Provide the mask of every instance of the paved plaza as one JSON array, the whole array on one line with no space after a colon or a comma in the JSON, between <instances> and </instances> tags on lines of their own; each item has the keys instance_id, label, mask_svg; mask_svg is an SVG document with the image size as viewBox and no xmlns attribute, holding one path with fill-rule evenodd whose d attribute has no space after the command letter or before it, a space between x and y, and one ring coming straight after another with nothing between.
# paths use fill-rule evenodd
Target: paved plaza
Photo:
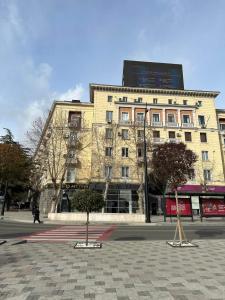
<instances>
[{"instance_id":1,"label":"paved plaza","mask_svg":"<svg viewBox=\"0 0 225 300\"><path fill-rule=\"evenodd\" d=\"M28 243L16 245L9 242L0 246L0 299L30 300L45 299L95 299L102 300L171 299L183 300L206 299L225 299L225 240L200 240L194 242L200 246L196 248L172 248L163 241L154 241L104 242L102 249L87 250L73 249L73 243Z\"/></svg>"}]
</instances>

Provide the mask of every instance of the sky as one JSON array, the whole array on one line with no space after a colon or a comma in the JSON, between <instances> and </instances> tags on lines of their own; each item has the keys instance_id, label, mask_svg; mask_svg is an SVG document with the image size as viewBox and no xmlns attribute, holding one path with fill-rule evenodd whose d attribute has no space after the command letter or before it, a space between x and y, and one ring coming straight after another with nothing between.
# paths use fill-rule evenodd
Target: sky
<instances>
[{"instance_id":1,"label":"sky","mask_svg":"<svg viewBox=\"0 0 225 300\"><path fill-rule=\"evenodd\" d=\"M221 91L216 103L217 108L225 108L224 100L225 94L225 1L221 0L112 0L0 0L0 136L4 133L3 128L9 128L17 140L24 143L26 139L25 134L37 117L41 116L48 110L55 99L66 100L79 99L83 101L89 101L89 83L96 83L122 85L122 79L123 59L183 64L185 89Z\"/></svg>"}]
</instances>

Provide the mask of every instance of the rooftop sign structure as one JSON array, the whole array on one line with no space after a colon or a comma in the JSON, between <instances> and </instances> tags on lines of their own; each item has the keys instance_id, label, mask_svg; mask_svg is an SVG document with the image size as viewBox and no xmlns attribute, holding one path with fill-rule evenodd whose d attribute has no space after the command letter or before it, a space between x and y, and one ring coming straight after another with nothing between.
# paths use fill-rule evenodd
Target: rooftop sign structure
<instances>
[{"instance_id":1,"label":"rooftop sign structure","mask_svg":"<svg viewBox=\"0 0 225 300\"><path fill-rule=\"evenodd\" d=\"M182 65L180 64L173 64L161 63L149 62L133 61L125 60L123 68L123 86L132 87L152 88L165 89L175 89L184 90L183 74Z\"/></svg>"}]
</instances>

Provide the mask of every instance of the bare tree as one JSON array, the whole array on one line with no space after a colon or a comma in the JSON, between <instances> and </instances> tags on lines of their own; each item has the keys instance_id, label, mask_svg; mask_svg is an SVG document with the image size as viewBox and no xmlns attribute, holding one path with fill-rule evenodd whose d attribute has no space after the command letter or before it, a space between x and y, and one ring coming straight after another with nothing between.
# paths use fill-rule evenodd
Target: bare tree
<instances>
[{"instance_id":1,"label":"bare tree","mask_svg":"<svg viewBox=\"0 0 225 300\"><path fill-rule=\"evenodd\" d=\"M42 185L46 185L49 181L51 182L53 191L51 199L51 207L50 212L56 212L66 174L70 166L77 168L79 165L78 154L90 145L90 129L86 128L84 120L79 117L68 123L68 119L64 111L56 110L54 114L49 121L44 132L43 133L36 152L35 160L40 167L40 174L42 177Z\"/></svg>"}]
</instances>

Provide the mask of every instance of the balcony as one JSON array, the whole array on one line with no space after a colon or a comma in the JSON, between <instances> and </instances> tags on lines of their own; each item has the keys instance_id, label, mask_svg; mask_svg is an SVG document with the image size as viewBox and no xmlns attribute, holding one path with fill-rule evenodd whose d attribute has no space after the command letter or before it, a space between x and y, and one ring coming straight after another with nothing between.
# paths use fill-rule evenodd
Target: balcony
<instances>
[{"instance_id":1,"label":"balcony","mask_svg":"<svg viewBox=\"0 0 225 300\"><path fill-rule=\"evenodd\" d=\"M182 142L178 139L174 138L170 138L169 137L168 142L173 143L179 143Z\"/></svg>"},{"instance_id":2,"label":"balcony","mask_svg":"<svg viewBox=\"0 0 225 300\"><path fill-rule=\"evenodd\" d=\"M131 125L132 123L132 121L128 120L124 120L120 119L119 121L120 125Z\"/></svg>"},{"instance_id":3,"label":"balcony","mask_svg":"<svg viewBox=\"0 0 225 300\"><path fill-rule=\"evenodd\" d=\"M159 121L152 121L151 124L152 127L162 127L163 125L163 123Z\"/></svg>"},{"instance_id":4,"label":"balcony","mask_svg":"<svg viewBox=\"0 0 225 300\"><path fill-rule=\"evenodd\" d=\"M153 137L153 143L156 144L163 144L164 143L164 139L162 138L157 137Z\"/></svg>"},{"instance_id":5,"label":"balcony","mask_svg":"<svg viewBox=\"0 0 225 300\"><path fill-rule=\"evenodd\" d=\"M194 126L194 124L192 123L182 123L181 127L182 125L182 128L193 128Z\"/></svg>"},{"instance_id":6,"label":"balcony","mask_svg":"<svg viewBox=\"0 0 225 300\"><path fill-rule=\"evenodd\" d=\"M135 120L135 125L138 126L144 126L144 120ZM147 121L145 122L146 126L148 125Z\"/></svg>"},{"instance_id":7,"label":"balcony","mask_svg":"<svg viewBox=\"0 0 225 300\"><path fill-rule=\"evenodd\" d=\"M175 128L179 127L179 124L175 122L166 122L166 127L171 127Z\"/></svg>"}]
</instances>

